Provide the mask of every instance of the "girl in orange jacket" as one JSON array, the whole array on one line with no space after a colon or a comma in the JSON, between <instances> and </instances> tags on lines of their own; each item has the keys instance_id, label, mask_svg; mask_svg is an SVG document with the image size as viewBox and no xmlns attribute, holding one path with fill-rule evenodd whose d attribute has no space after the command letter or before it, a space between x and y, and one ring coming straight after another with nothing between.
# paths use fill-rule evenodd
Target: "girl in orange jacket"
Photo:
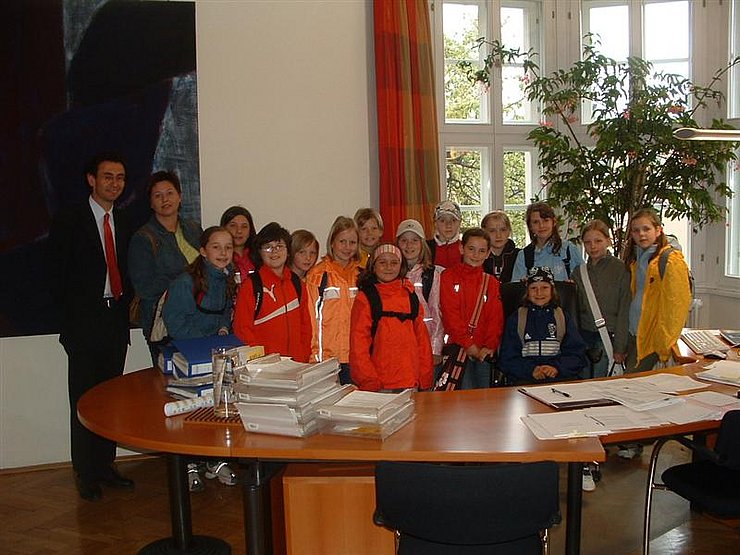
<instances>
[{"instance_id":1,"label":"girl in orange jacket","mask_svg":"<svg viewBox=\"0 0 740 555\"><path fill-rule=\"evenodd\" d=\"M327 239L327 253L318 264L309 270L306 280L312 329L311 350L311 361L320 362L332 357L338 358L341 366L339 377L342 384L350 383L349 356L349 333L351 308L357 294L356 284L359 273L358 231L353 220L340 215L333 224Z\"/></svg>"},{"instance_id":2,"label":"girl in orange jacket","mask_svg":"<svg viewBox=\"0 0 740 555\"><path fill-rule=\"evenodd\" d=\"M237 298L234 322L234 333L248 345L263 345L266 353L278 353L300 362L308 362L310 354L311 325L308 307L309 303L305 285L287 266L288 248L291 237L287 230L273 222L264 227L255 237L252 257L256 267L255 273L245 276Z\"/></svg>"},{"instance_id":3,"label":"girl in orange jacket","mask_svg":"<svg viewBox=\"0 0 740 555\"><path fill-rule=\"evenodd\" d=\"M371 391L393 391L408 388L431 389L433 378L433 360L430 340L424 318L424 311L418 300L412 284L403 277L406 273L406 264L397 246L383 243L376 248L359 283L360 291L352 308L350 335L350 364L352 381L361 389Z\"/></svg>"}]
</instances>

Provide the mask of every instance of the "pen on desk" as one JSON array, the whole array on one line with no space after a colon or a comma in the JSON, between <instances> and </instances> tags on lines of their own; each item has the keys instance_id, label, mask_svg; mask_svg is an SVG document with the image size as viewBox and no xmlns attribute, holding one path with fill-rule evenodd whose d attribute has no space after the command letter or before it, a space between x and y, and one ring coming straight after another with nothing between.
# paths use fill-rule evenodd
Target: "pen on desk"
<instances>
[{"instance_id":1,"label":"pen on desk","mask_svg":"<svg viewBox=\"0 0 740 555\"><path fill-rule=\"evenodd\" d=\"M600 425L605 427L605 425L603 422L591 415L586 415L586 416Z\"/></svg>"},{"instance_id":2,"label":"pen on desk","mask_svg":"<svg viewBox=\"0 0 740 555\"><path fill-rule=\"evenodd\" d=\"M569 393L559 390L555 388L551 388L551 391L554 393L559 394L565 397L570 398L571 396Z\"/></svg>"}]
</instances>

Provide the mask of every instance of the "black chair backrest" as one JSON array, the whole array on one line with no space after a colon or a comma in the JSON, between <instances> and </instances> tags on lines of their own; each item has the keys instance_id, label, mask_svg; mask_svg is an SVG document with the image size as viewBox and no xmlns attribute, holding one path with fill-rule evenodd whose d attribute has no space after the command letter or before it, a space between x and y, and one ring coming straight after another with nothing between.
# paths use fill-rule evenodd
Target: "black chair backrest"
<instances>
[{"instance_id":1,"label":"black chair backrest","mask_svg":"<svg viewBox=\"0 0 740 555\"><path fill-rule=\"evenodd\" d=\"M558 468L556 463L550 462L492 464L477 466L468 466L414 463L380 462L376 468L376 508L384 525L409 535L431 542L461 545L497 544L534 536L539 540L539 532L552 525L558 513Z\"/></svg>"},{"instance_id":2,"label":"black chair backrest","mask_svg":"<svg viewBox=\"0 0 740 555\"><path fill-rule=\"evenodd\" d=\"M526 291L526 284L520 281L501 284L500 291L504 314L505 319L522 305L522 300ZM560 298L560 305L567 314L572 318L578 318L578 306L576 288L575 283L571 282L556 281L555 286Z\"/></svg>"},{"instance_id":3,"label":"black chair backrest","mask_svg":"<svg viewBox=\"0 0 740 555\"><path fill-rule=\"evenodd\" d=\"M720 429L715 447L715 450L719 457L720 464L735 470L740 470L740 410L734 410L726 413L721 421Z\"/></svg>"}]
</instances>

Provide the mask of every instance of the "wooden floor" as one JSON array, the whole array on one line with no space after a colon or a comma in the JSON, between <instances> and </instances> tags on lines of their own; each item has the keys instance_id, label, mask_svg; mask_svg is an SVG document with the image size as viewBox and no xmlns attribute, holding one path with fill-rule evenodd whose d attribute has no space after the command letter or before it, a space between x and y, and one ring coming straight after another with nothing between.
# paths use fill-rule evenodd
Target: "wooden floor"
<instances>
[{"instance_id":1,"label":"wooden floor","mask_svg":"<svg viewBox=\"0 0 740 555\"><path fill-rule=\"evenodd\" d=\"M118 463L122 473L136 480L136 492L126 492L104 489L102 501L95 503L84 502L77 496L69 467L23 472L4 472L0 474L0 551L4 555L27 554L133 554L150 542L171 534L164 458L150 458ZM642 500L649 452L647 448L642 459L627 461L612 455L602 467L603 478L595 493L584 493L582 551L585 555L618 554L638 554L641 542ZM654 511L652 553L656 555L678 554L737 555L740 551L740 530L689 512L687 503L671 493L657 491ZM245 553L241 495L241 489L208 481L206 491L192 496L194 533L219 537L230 543L236 555ZM563 554L565 526L552 528L552 554ZM672 448L666 461L671 465L689 457L681 448ZM561 487L563 508L565 479L563 472Z\"/></svg>"}]
</instances>

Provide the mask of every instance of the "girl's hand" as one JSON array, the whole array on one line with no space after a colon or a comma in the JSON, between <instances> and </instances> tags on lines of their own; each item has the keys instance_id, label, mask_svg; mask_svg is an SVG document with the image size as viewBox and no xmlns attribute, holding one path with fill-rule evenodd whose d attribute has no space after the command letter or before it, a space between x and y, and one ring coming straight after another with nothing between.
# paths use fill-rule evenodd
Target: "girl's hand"
<instances>
[{"instance_id":1,"label":"girl's hand","mask_svg":"<svg viewBox=\"0 0 740 555\"><path fill-rule=\"evenodd\" d=\"M614 362L621 364L625 363L626 357L626 353L614 353L613 358L614 356Z\"/></svg>"},{"instance_id":2,"label":"girl's hand","mask_svg":"<svg viewBox=\"0 0 740 555\"><path fill-rule=\"evenodd\" d=\"M433 362L434 366L436 366L442 363L443 359L443 356L441 355L433 355Z\"/></svg>"},{"instance_id":3,"label":"girl's hand","mask_svg":"<svg viewBox=\"0 0 740 555\"><path fill-rule=\"evenodd\" d=\"M221 336L228 335L229 331L227 327L220 327L217 334Z\"/></svg>"},{"instance_id":4,"label":"girl's hand","mask_svg":"<svg viewBox=\"0 0 740 555\"><path fill-rule=\"evenodd\" d=\"M488 356L493 354L495 352L489 348L483 347L479 349L478 357L480 361L484 361Z\"/></svg>"},{"instance_id":5,"label":"girl's hand","mask_svg":"<svg viewBox=\"0 0 740 555\"><path fill-rule=\"evenodd\" d=\"M466 353L469 357L478 359L480 350L478 346L474 344L472 344L466 349Z\"/></svg>"},{"instance_id":6,"label":"girl's hand","mask_svg":"<svg viewBox=\"0 0 740 555\"><path fill-rule=\"evenodd\" d=\"M540 365L535 367L533 371L533 378L537 380L542 380L548 378L554 378L558 376L558 371L555 367L548 365Z\"/></svg>"}]
</instances>

